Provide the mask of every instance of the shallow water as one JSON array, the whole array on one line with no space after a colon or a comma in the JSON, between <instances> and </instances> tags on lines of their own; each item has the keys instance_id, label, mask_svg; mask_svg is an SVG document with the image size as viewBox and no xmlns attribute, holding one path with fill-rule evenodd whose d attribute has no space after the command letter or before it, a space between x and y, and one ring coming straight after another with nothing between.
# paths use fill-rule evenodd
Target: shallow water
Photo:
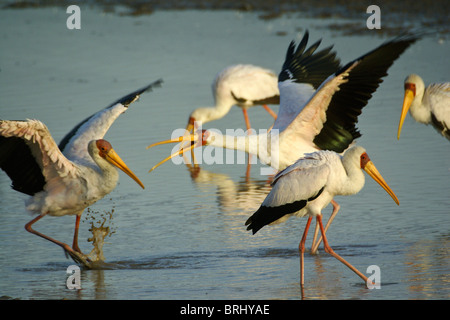
<instances>
[{"instance_id":1,"label":"shallow water","mask_svg":"<svg viewBox=\"0 0 450 320\"><path fill-rule=\"evenodd\" d=\"M0 119L37 118L46 123L57 142L77 123L122 96L162 77L164 86L146 94L118 119L105 136L147 187L144 191L123 173L117 189L93 206L83 215L80 233L80 246L86 253L92 250L90 227L92 217L113 216L107 222L114 232L106 238L103 250L107 264L100 270L81 270L82 291L66 288L67 267L73 264L56 245L25 232L23 226L31 219L22 202L27 197L10 189L10 179L0 172L0 296L27 299L300 299L298 245L306 219L291 219L283 224L265 228L253 236L245 230L244 222L259 206L270 189L258 165L253 165L249 182L244 178L246 165L203 165L198 175L192 175L185 166L167 163L149 174L148 170L171 152L173 146L161 146L146 150L148 144L170 137L173 129L184 127L193 107L212 105L210 84L217 71L232 63L252 63L279 71L289 42L301 38L303 29L309 28L311 41L323 37L323 46L333 45L343 62L356 58L386 40L369 31L361 36L343 36L324 27L331 23L346 23L340 20L300 18L294 14L271 20L260 20L255 13L192 11L156 12L149 16L127 17L103 13L94 9L82 9L82 30L71 31L66 28L67 13L60 9L0 10ZM400 200L399 208L376 183L368 179L363 190L355 196L336 198L342 208L327 234L332 248L364 273L369 266L378 265L381 271L381 289L367 290L359 278L336 260L322 252L315 256L307 254L305 264L305 297L311 299L449 299L449 210L450 150L448 142L432 129L406 118L400 141L395 138L402 101L403 78L410 72L419 73L427 82L447 81L449 43L429 36L413 46L396 62L358 120L363 137L359 140ZM70 244L75 217L46 217L35 225L37 230ZM241 111L235 107L226 117L204 126L221 130L245 127ZM249 113L253 128L269 128L272 118L261 108L252 108Z\"/></svg>"}]
</instances>

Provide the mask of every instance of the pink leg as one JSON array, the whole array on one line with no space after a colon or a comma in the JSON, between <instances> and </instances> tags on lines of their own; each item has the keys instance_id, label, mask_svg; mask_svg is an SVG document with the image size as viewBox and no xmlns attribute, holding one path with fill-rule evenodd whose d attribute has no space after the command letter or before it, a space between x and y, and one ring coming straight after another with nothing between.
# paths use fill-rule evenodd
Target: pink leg
<instances>
[{"instance_id":1,"label":"pink leg","mask_svg":"<svg viewBox=\"0 0 450 320\"><path fill-rule=\"evenodd\" d=\"M248 115L248 112L246 108L242 108L243 114L244 114L244 118L246 125L248 134L249 133L250 133L251 126L250 123Z\"/></svg>"},{"instance_id":2,"label":"pink leg","mask_svg":"<svg viewBox=\"0 0 450 320\"><path fill-rule=\"evenodd\" d=\"M90 260L84 256L81 252L78 252L73 249L68 245L41 233L33 229L32 230L32 225L43 217L44 217L44 215L40 215L35 218L26 224L25 227L26 230L31 233L39 236L56 244L64 249L66 253L68 253L72 258L75 261L82 264L87 267L90 267Z\"/></svg>"},{"instance_id":3,"label":"pink leg","mask_svg":"<svg viewBox=\"0 0 450 320\"><path fill-rule=\"evenodd\" d=\"M271 109L266 105L263 105L263 108L275 119L277 119L277 114Z\"/></svg>"},{"instance_id":4,"label":"pink leg","mask_svg":"<svg viewBox=\"0 0 450 320\"><path fill-rule=\"evenodd\" d=\"M76 251L80 253L82 253L78 245L78 236L79 226L81 215L76 215L76 221L74 235L72 248Z\"/></svg>"},{"instance_id":5,"label":"pink leg","mask_svg":"<svg viewBox=\"0 0 450 320\"><path fill-rule=\"evenodd\" d=\"M300 283L303 287L304 281L304 259L305 243L308 231L311 223L312 217L313 216L310 216L305 227L303 235L301 241L299 245L300 259Z\"/></svg>"},{"instance_id":6,"label":"pink leg","mask_svg":"<svg viewBox=\"0 0 450 320\"><path fill-rule=\"evenodd\" d=\"M342 257L335 253L333 249L329 246L325 233L324 227L323 227L321 215L318 215L316 218L318 224L319 224L323 239L324 247L325 251L337 259L344 264L354 272L362 279L363 279L366 285L367 285L368 278L344 259Z\"/></svg>"},{"instance_id":7,"label":"pink leg","mask_svg":"<svg viewBox=\"0 0 450 320\"><path fill-rule=\"evenodd\" d=\"M251 127L248 115L248 113L246 108L242 108L247 129L247 134L250 134L251 132ZM251 154L248 154L248 162L246 172L246 180L248 181L250 174L251 166L250 161L251 163Z\"/></svg>"},{"instance_id":8,"label":"pink leg","mask_svg":"<svg viewBox=\"0 0 450 320\"><path fill-rule=\"evenodd\" d=\"M333 206L333 210L331 215L329 219L325 228L325 233L326 233L333 220L338 212L340 208L340 205L336 202L333 199L331 202ZM316 242L316 237L318 233L319 226L316 224L315 232L313 240L313 242L311 250L311 254L317 254L317 250L322 240L322 238L321 236L316 244L315 240Z\"/></svg>"},{"instance_id":9,"label":"pink leg","mask_svg":"<svg viewBox=\"0 0 450 320\"><path fill-rule=\"evenodd\" d=\"M56 244L60 246L65 250L69 252L73 252L73 249L68 245L64 243L52 238L34 230L31 226L36 222L41 219L45 215L40 215L38 216L29 222L25 225L25 229L29 232L39 236Z\"/></svg>"},{"instance_id":10,"label":"pink leg","mask_svg":"<svg viewBox=\"0 0 450 320\"><path fill-rule=\"evenodd\" d=\"M316 223L313 239L312 244L311 250L311 254L317 254L317 248L320 242L316 242L318 234L319 228L318 224ZM314 249L315 247L315 251ZM321 238L320 239L321 241Z\"/></svg>"}]
</instances>

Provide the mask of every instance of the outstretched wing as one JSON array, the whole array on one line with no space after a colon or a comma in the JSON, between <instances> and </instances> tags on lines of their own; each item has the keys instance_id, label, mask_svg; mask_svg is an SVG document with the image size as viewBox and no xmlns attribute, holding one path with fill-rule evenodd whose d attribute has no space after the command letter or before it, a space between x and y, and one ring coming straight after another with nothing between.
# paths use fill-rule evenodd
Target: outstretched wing
<instances>
[{"instance_id":1,"label":"outstretched wing","mask_svg":"<svg viewBox=\"0 0 450 320\"><path fill-rule=\"evenodd\" d=\"M286 55L285 61L278 77L278 84L280 92L280 106L277 120L274 124L274 129L283 130L295 117L321 84L332 74L334 74L340 67L340 60L336 57L336 53L331 51L332 46L326 48L320 51L317 50L322 40L317 41L307 49L306 48L310 33L306 31L299 45L295 49L295 43L292 41L289 46Z\"/></svg>"},{"instance_id":2,"label":"outstretched wing","mask_svg":"<svg viewBox=\"0 0 450 320\"><path fill-rule=\"evenodd\" d=\"M12 181L12 188L18 191L32 196L38 192L42 191L47 182L56 178L63 178L67 176L76 177L79 173L79 168L62 154L49 132L46 126L41 122L37 120L16 121L0 120L0 168L5 171Z\"/></svg>"},{"instance_id":3,"label":"outstretched wing","mask_svg":"<svg viewBox=\"0 0 450 320\"><path fill-rule=\"evenodd\" d=\"M357 63L353 70L349 74L347 83L340 85L340 90L334 94L326 112L326 120L321 131L314 139L314 143L322 150L331 150L340 153L347 149L354 140L362 135L357 128L358 116L362 113L362 109L366 106L373 93L377 90L384 77L388 74L388 70L399 56L412 44L419 39L419 36L409 35L402 35L390 41L386 42L377 48L344 66L338 73L345 69L350 65Z\"/></svg>"},{"instance_id":4,"label":"outstretched wing","mask_svg":"<svg viewBox=\"0 0 450 320\"><path fill-rule=\"evenodd\" d=\"M398 37L382 45L357 59L350 62L325 80L308 102L286 128L285 133L291 135L297 135L307 143L313 144L322 150L331 150L340 153L347 149L353 141L361 135L356 126L358 117L381 82L383 77L387 75L387 70L400 55L413 43L417 40L418 36L407 35ZM282 85L293 86L293 82L286 82ZM283 93L280 88L281 96L283 100Z\"/></svg>"},{"instance_id":5,"label":"outstretched wing","mask_svg":"<svg viewBox=\"0 0 450 320\"><path fill-rule=\"evenodd\" d=\"M69 159L74 160L92 162L92 160L88 153L87 148L89 141L103 138L106 133L115 120L123 113L126 111L129 105L137 100L141 94L147 91L151 91L153 88L161 85L162 80L160 79L144 87L125 96L113 103L109 106L92 115L84 120L72 129L60 142L59 147L62 151Z\"/></svg>"}]
</instances>

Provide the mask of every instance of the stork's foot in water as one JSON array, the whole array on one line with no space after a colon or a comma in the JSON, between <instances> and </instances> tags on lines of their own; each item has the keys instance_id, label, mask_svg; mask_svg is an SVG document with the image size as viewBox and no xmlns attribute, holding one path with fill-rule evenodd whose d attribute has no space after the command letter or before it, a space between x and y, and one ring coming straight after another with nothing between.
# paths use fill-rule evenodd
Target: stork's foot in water
<instances>
[{"instance_id":1,"label":"stork's foot in water","mask_svg":"<svg viewBox=\"0 0 450 320\"><path fill-rule=\"evenodd\" d=\"M89 269L93 268L93 263L88 257L88 256L80 252L75 251L72 249L73 248L67 247L62 248L64 249L66 256L70 256L75 262Z\"/></svg>"}]
</instances>

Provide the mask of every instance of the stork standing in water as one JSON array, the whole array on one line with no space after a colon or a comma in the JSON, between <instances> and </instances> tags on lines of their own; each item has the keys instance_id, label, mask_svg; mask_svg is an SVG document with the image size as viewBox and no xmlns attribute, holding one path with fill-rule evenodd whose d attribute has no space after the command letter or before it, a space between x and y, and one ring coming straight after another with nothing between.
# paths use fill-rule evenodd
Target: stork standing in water
<instances>
[{"instance_id":1,"label":"stork standing in water","mask_svg":"<svg viewBox=\"0 0 450 320\"><path fill-rule=\"evenodd\" d=\"M325 233L325 229L322 222L322 211L336 195L352 195L357 193L363 188L365 181L364 170L378 183L383 187L399 206L399 200L378 171L363 148L359 146L354 146L347 150L343 156L331 151L320 151L306 155L290 166L281 171L274 177L272 189L260 207L246 222L247 230L252 230L253 234L266 225L283 222L289 217L293 215L301 217L309 216L299 247L300 255L300 284L304 285L304 266L303 257L306 238L312 218L315 217L320 228L323 240L325 251L333 256L346 265L367 283L368 278L344 259L333 251L328 242Z\"/></svg>"},{"instance_id":2,"label":"stork standing in water","mask_svg":"<svg viewBox=\"0 0 450 320\"><path fill-rule=\"evenodd\" d=\"M58 147L46 126L38 120L15 121L5 120L0 120L0 166L12 180L12 188L18 191L31 196L26 203L27 210L39 215L24 226L26 230L60 246L76 261L90 267L90 261L81 251L78 245L78 233L80 218L84 209L102 198L115 188L119 177L116 167L122 170L144 188L143 184L114 151L110 143L102 139L109 128L119 115L126 111L129 105L138 99L141 94L161 84L161 79L124 97L109 106L86 119L70 131L62 140ZM76 221L72 247L64 243L32 229L32 225L46 215L57 216L76 215Z\"/></svg>"},{"instance_id":3,"label":"stork standing in water","mask_svg":"<svg viewBox=\"0 0 450 320\"><path fill-rule=\"evenodd\" d=\"M215 104L213 107L202 107L196 109L190 114L186 130L190 132L194 129L194 123L205 123L222 118L227 114L234 104L242 109L247 129L247 132L251 127L247 110L250 107L261 105L272 117L276 119L276 114L266 104L279 104L279 93L277 83L277 75L271 70L249 64L238 64L229 66L218 73L213 82L212 87Z\"/></svg>"},{"instance_id":4,"label":"stork standing in water","mask_svg":"<svg viewBox=\"0 0 450 320\"><path fill-rule=\"evenodd\" d=\"M190 146L174 153L151 168L150 172L170 159L195 147L205 145L238 150L257 155L262 162L280 170L292 164L305 154L321 150L331 150L341 154L362 135L356 126L359 116L393 63L420 36L410 35L402 35L384 43L373 50L342 67L336 67L332 74L327 74L325 80L320 80L327 68L320 68L333 62L334 57L329 48L315 53L318 43L306 50L308 36L307 32L297 48L292 41L288 48L285 61L279 75L280 105L278 116L271 130L264 134L245 136L230 136L207 130L189 136L185 135L179 138L153 143L150 147L161 144L189 140L193 142ZM317 86L304 82L311 70L316 70L315 82L321 81ZM339 205L333 200L333 210L325 230L327 229L339 210ZM320 240L312 247L312 253L316 252ZM314 234L318 235L318 225Z\"/></svg>"},{"instance_id":5,"label":"stork standing in water","mask_svg":"<svg viewBox=\"0 0 450 320\"><path fill-rule=\"evenodd\" d=\"M402 127L408 110L413 118L418 122L426 124L430 124L443 136L450 140L450 82L442 83L432 83L426 87L421 77L415 74L411 74L404 80L404 86L405 94L398 129L397 137L399 140Z\"/></svg>"}]
</instances>

